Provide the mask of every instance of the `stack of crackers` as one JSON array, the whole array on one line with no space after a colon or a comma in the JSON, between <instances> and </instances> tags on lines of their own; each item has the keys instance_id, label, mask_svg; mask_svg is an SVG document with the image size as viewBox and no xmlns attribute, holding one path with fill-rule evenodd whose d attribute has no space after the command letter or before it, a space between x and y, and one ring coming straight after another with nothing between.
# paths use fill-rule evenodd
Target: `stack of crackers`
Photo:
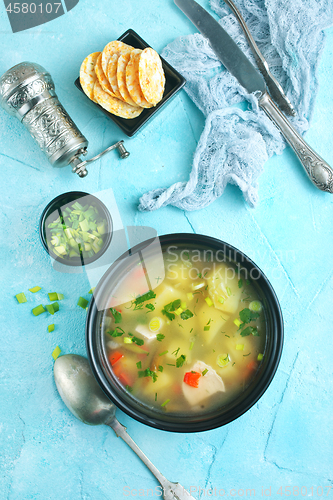
<instances>
[{"instance_id":1,"label":"stack of crackers","mask_svg":"<svg viewBox=\"0 0 333 500\"><path fill-rule=\"evenodd\" d=\"M110 41L102 52L95 52L86 57L81 66L80 73L80 82L83 90L89 98L111 113L122 118L131 119L139 116L144 109L156 106L162 99L165 86L165 77L160 57L155 50L149 47L143 50L134 48L120 41Z\"/></svg>"}]
</instances>

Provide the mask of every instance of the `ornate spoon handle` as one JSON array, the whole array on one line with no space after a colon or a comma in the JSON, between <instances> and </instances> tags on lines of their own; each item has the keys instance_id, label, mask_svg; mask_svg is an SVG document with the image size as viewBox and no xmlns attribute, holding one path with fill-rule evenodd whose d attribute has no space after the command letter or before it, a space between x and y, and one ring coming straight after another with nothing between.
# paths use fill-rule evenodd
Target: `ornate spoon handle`
<instances>
[{"instance_id":1,"label":"ornate spoon handle","mask_svg":"<svg viewBox=\"0 0 333 500\"><path fill-rule=\"evenodd\" d=\"M282 134L289 144L293 149L298 157L310 179L316 187L323 191L333 193L333 169L318 155L310 147L296 131L274 103L266 91L259 100L259 105L279 129Z\"/></svg>"},{"instance_id":2,"label":"ornate spoon handle","mask_svg":"<svg viewBox=\"0 0 333 500\"><path fill-rule=\"evenodd\" d=\"M185 488L178 483L174 483L167 480L152 463L128 434L125 427L116 419L114 419L106 424L112 428L118 437L121 437L130 447L137 455L153 474L163 488L163 496L164 500L196 500L189 493Z\"/></svg>"}]
</instances>

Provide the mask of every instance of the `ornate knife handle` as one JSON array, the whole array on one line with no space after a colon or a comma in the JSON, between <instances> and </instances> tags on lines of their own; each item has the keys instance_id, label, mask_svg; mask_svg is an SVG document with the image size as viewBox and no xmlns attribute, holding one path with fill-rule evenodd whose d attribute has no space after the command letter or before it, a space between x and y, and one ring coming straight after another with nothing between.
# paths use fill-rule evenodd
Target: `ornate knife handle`
<instances>
[{"instance_id":1,"label":"ornate knife handle","mask_svg":"<svg viewBox=\"0 0 333 500\"><path fill-rule=\"evenodd\" d=\"M310 179L316 187L323 191L333 193L333 169L318 155L313 151L291 125L285 116L280 112L266 91L259 100L259 105L279 129L282 134L289 144L293 149L301 162Z\"/></svg>"}]
</instances>

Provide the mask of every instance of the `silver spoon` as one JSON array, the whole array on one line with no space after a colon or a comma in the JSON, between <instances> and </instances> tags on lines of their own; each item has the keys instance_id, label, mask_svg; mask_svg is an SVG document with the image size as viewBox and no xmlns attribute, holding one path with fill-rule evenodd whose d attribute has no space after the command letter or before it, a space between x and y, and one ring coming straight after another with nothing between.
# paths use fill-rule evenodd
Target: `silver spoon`
<instances>
[{"instance_id":1,"label":"silver spoon","mask_svg":"<svg viewBox=\"0 0 333 500\"><path fill-rule=\"evenodd\" d=\"M163 498L166 500L195 500L184 487L179 484L168 481L158 470L146 456L127 433L126 428L115 418L116 407L105 395L99 386L92 373L88 360L81 356L69 354L57 358L54 365L54 375L55 381L59 394L66 405L73 415L86 424L93 425L99 425L104 424L110 426L115 432L117 436L122 438L126 442L153 474L163 488Z\"/></svg>"}]
</instances>

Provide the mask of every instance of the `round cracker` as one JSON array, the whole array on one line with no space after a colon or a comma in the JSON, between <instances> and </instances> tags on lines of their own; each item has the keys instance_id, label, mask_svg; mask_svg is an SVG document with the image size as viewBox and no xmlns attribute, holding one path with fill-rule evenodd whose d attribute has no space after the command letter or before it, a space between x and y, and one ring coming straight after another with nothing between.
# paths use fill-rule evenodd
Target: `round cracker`
<instances>
[{"instance_id":1,"label":"round cracker","mask_svg":"<svg viewBox=\"0 0 333 500\"><path fill-rule=\"evenodd\" d=\"M139 49L134 49L131 54L131 58L127 65L126 70L126 86L131 97L136 104L140 106L145 108L149 108L154 106L145 99L140 86L139 77L139 60L143 51Z\"/></svg>"},{"instance_id":2,"label":"round cracker","mask_svg":"<svg viewBox=\"0 0 333 500\"><path fill-rule=\"evenodd\" d=\"M160 57L154 49L149 47L144 49L139 60L139 79L140 85L144 98L155 107L158 102L160 102L163 96L165 85L165 76Z\"/></svg>"},{"instance_id":3,"label":"round cracker","mask_svg":"<svg viewBox=\"0 0 333 500\"><path fill-rule=\"evenodd\" d=\"M128 104L112 96L103 90L97 79L94 88L94 100L101 106L109 112L117 116L128 119L134 118L139 116L143 109L139 107L135 107Z\"/></svg>"},{"instance_id":4,"label":"round cracker","mask_svg":"<svg viewBox=\"0 0 333 500\"><path fill-rule=\"evenodd\" d=\"M102 68L102 63L101 65L102 57L102 53L100 53L95 65L95 71L99 82L103 90L111 95L111 96L116 97L112 90L112 89L108 80Z\"/></svg>"},{"instance_id":5,"label":"round cracker","mask_svg":"<svg viewBox=\"0 0 333 500\"><path fill-rule=\"evenodd\" d=\"M117 81L118 87L120 94L124 101L133 106L136 106L136 104L131 97L127 88L126 83L126 68L129 61L131 57L131 52L125 52L119 56L117 64Z\"/></svg>"},{"instance_id":6,"label":"round cracker","mask_svg":"<svg viewBox=\"0 0 333 500\"><path fill-rule=\"evenodd\" d=\"M113 92L118 99L122 99L118 86L117 77L117 65L120 54L116 53L111 56L111 57L108 64L107 71L107 77L108 79Z\"/></svg>"},{"instance_id":7,"label":"round cracker","mask_svg":"<svg viewBox=\"0 0 333 500\"><path fill-rule=\"evenodd\" d=\"M120 41L110 41L104 48L102 52L102 67L105 74L107 75L107 70L108 64L112 55L116 53L119 54L127 50L131 50L133 48L128 45Z\"/></svg>"},{"instance_id":8,"label":"round cracker","mask_svg":"<svg viewBox=\"0 0 333 500\"><path fill-rule=\"evenodd\" d=\"M84 60L81 66L80 71L80 83L82 88L84 92L90 99L94 100L94 85L97 80L97 76L95 70L96 61L102 52L96 52L87 56Z\"/></svg>"}]
</instances>

